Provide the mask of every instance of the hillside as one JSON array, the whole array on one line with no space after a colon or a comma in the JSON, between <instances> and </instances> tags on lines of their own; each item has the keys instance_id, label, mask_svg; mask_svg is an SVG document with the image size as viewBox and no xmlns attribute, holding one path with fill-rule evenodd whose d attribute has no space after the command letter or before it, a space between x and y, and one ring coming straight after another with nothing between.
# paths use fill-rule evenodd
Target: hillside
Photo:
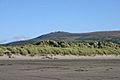
<instances>
[{"instance_id":1,"label":"hillside","mask_svg":"<svg viewBox=\"0 0 120 80\"><path fill-rule=\"evenodd\" d=\"M32 39L36 41L39 40L37 41L42 40L63 40L67 41L76 40L102 40L103 39L107 40L116 39L120 39L120 31L103 31L101 32L97 32L83 33L75 33L61 32L55 32L44 35L43 34L42 36Z\"/></svg>"},{"instance_id":2,"label":"hillside","mask_svg":"<svg viewBox=\"0 0 120 80\"><path fill-rule=\"evenodd\" d=\"M73 33L65 32L57 31L59 32L54 32L47 34L42 35L33 39L22 41L20 41L9 43L9 45L15 45L26 44L39 41L45 40L49 40L62 41L85 41L88 40L86 41L93 40L97 41L95 40L100 41L110 41L116 43L120 43L120 31L102 31L96 32L82 33Z\"/></svg>"},{"instance_id":3,"label":"hillside","mask_svg":"<svg viewBox=\"0 0 120 80\"><path fill-rule=\"evenodd\" d=\"M53 32L48 34L42 35L33 39L28 40L24 41L20 41L7 44L3 45L5 46L0 46L0 56L2 56L8 53L12 55L12 54L19 55L17 54L24 55L28 55L32 56L39 55L45 55L49 54L58 55L76 55L83 56L106 55L120 55L120 31L105 31L99 32L81 33L74 33L62 32L58 31L60 32Z\"/></svg>"}]
</instances>

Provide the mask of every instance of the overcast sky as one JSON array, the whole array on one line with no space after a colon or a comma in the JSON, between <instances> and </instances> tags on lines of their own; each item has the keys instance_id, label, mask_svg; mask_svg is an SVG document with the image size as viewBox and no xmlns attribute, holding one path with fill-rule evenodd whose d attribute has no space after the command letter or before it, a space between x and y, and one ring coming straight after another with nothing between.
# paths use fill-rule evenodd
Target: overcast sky
<instances>
[{"instance_id":1,"label":"overcast sky","mask_svg":"<svg viewBox=\"0 0 120 80\"><path fill-rule=\"evenodd\" d=\"M79 32L79 33L83 32L87 32L111 30L120 30L120 0L0 0L0 42L10 41L23 39L27 39L39 36L50 32L59 31L72 32L76 33Z\"/></svg>"}]
</instances>

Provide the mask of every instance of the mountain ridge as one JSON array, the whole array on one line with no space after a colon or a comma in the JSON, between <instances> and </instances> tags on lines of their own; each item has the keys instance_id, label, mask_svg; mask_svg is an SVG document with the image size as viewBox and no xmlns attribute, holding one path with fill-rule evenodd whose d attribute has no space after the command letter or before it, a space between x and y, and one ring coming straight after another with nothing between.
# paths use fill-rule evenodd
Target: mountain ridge
<instances>
[{"instance_id":1,"label":"mountain ridge","mask_svg":"<svg viewBox=\"0 0 120 80\"><path fill-rule=\"evenodd\" d=\"M98 31L94 32L82 33L75 33L65 32L61 31L53 32L39 36L35 38L27 40L21 41L12 42L7 44L8 45L14 45L23 44L27 44L39 41L45 40L49 40L62 41L74 41L89 40L95 40L100 41L98 40L103 41L110 41L118 43L120 43L120 30L116 30L118 31Z\"/></svg>"}]
</instances>

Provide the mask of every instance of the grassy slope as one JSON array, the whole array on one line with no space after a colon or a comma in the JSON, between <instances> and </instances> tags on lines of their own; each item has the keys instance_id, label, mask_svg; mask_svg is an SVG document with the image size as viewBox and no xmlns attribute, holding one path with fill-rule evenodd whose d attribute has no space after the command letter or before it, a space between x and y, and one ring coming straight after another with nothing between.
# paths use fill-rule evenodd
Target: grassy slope
<instances>
[{"instance_id":1,"label":"grassy slope","mask_svg":"<svg viewBox=\"0 0 120 80\"><path fill-rule=\"evenodd\" d=\"M8 51L12 53L13 54L29 55L31 56L38 55L54 54L55 55L82 55L86 56L95 55L120 55L120 45L118 44L117 44L110 42L84 42L75 43L71 42L57 41L59 42L55 41L48 40L46 41L42 41L31 44L24 45L14 46L1 46L0 49L0 55L4 55L6 50L7 51Z\"/></svg>"}]
</instances>

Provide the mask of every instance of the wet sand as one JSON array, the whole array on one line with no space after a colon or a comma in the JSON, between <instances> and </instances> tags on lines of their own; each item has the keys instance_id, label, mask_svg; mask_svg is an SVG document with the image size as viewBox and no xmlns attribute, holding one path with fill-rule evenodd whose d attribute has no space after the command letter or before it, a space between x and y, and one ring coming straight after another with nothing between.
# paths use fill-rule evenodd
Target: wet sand
<instances>
[{"instance_id":1,"label":"wet sand","mask_svg":"<svg viewBox=\"0 0 120 80\"><path fill-rule=\"evenodd\" d=\"M80 59L78 60L0 60L0 80L120 80L120 59Z\"/></svg>"}]
</instances>

